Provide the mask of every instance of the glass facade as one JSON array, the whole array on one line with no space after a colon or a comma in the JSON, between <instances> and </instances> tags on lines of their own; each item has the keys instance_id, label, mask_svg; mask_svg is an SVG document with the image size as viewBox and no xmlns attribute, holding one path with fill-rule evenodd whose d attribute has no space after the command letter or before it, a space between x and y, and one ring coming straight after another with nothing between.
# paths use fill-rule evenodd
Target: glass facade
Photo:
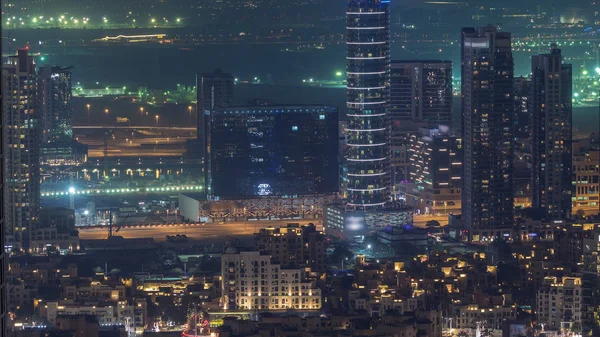
<instances>
[{"instance_id":1,"label":"glass facade","mask_svg":"<svg viewBox=\"0 0 600 337\"><path fill-rule=\"evenodd\" d=\"M389 170L390 166L389 149L389 123L386 112L390 82L390 32L389 1L381 0L349 0L347 7L347 91L348 125L346 129L346 152L345 187L347 194L348 206L360 209L383 207L389 200Z\"/></svg>"},{"instance_id":2,"label":"glass facade","mask_svg":"<svg viewBox=\"0 0 600 337\"><path fill-rule=\"evenodd\" d=\"M209 141L206 149L208 158L206 170L209 174L208 179L209 195L221 198L237 198L251 196L284 195L295 195L337 192L339 187L338 162L338 112L336 108L324 106L257 106L216 108L209 115Z\"/></svg>"}]
</instances>

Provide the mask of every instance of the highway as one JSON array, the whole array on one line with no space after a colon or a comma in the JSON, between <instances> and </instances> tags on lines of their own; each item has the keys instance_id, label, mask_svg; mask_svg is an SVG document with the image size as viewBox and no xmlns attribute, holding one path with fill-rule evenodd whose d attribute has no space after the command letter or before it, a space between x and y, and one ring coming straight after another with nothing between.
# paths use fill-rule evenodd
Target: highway
<instances>
[{"instance_id":1,"label":"highway","mask_svg":"<svg viewBox=\"0 0 600 337\"><path fill-rule=\"evenodd\" d=\"M289 223L298 223L301 225L305 225L309 223L315 223L321 229L320 222L305 220L282 220L278 221L257 221L237 222L215 223L209 223L202 226L166 226L154 225L149 227L123 228L113 235L121 236L127 239L136 238L152 238L156 241L166 241L166 235L186 235L191 243L195 243L199 242L221 244L229 237L239 238L242 237L249 237L262 228L270 226L277 227L284 226ZM80 239L84 240L95 239L106 239L108 235L108 228L78 228Z\"/></svg>"},{"instance_id":2,"label":"highway","mask_svg":"<svg viewBox=\"0 0 600 337\"><path fill-rule=\"evenodd\" d=\"M168 131L179 131L196 132L198 128L194 127L186 127L164 126L124 126L106 125L98 126L100 125L88 126L83 126L79 125L77 126L73 126L73 129L83 129L88 130L99 129L103 129L130 130L134 129L139 130L147 130Z\"/></svg>"}]
</instances>

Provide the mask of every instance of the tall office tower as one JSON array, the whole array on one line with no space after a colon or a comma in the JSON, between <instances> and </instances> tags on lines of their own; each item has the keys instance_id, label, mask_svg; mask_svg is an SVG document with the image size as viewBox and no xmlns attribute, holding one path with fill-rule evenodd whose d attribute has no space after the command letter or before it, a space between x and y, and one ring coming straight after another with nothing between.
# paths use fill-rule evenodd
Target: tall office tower
<instances>
[{"instance_id":1,"label":"tall office tower","mask_svg":"<svg viewBox=\"0 0 600 337\"><path fill-rule=\"evenodd\" d=\"M570 216L572 207L572 192L573 188L572 179L572 68L570 64L563 64L561 50L553 45L549 54L543 54L532 57L532 89L531 99L532 123L532 207L540 209L548 219L560 219Z\"/></svg>"},{"instance_id":2,"label":"tall office tower","mask_svg":"<svg viewBox=\"0 0 600 337\"><path fill-rule=\"evenodd\" d=\"M356 209L381 208L390 200L390 179L389 175L390 163L389 123L386 112L389 98L390 52L390 25L389 0L349 0L347 6L347 87L348 127L346 131L346 172L345 186L347 193L347 205Z\"/></svg>"},{"instance_id":3,"label":"tall office tower","mask_svg":"<svg viewBox=\"0 0 600 337\"><path fill-rule=\"evenodd\" d=\"M500 237L510 237L513 226L513 152L514 148L513 119L514 108L513 99L513 85L514 69L511 45L511 34L506 32L498 32L494 26L478 28L462 28L462 128L464 151L464 168L462 197L462 207L463 219L469 228L471 241L485 241Z\"/></svg>"},{"instance_id":4,"label":"tall office tower","mask_svg":"<svg viewBox=\"0 0 600 337\"><path fill-rule=\"evenodd\" d=\"M47 66L39 68L38 75L38 107L40 120L39 124L42 131L41 155L42 159L42 163L57 164L62 164L72 162L73 158L73 141L72 112L71 100L72 96L71 77L71 72L69 68Z\"/></svg>"},{"instance_id":5,"label":"tall office tower","mask_svg":"<svg viewBox=\"0 0 600 337\"><path fill-rule=\"evenodd\" d=\"M430 126L445 125L450 126L452 121L452 113L453 109L452 100L452 61L431 61L415 60L413 61L392 61L391 66L390 93L388 115L393 125L408 121L418 121L427 122Z\"/></svg>"},{"instance_id":6,"label":"tall office tower","mask_svg":"<svg viewBox=\"0 0 600 337\"><path fill-rule=\"evenodd\" d=\"M209 123L210 119L209 112L218 107L224 107L232 104L234 95L234 79L232 75L224 73L220 70L216 70L211 73L197 73L197 140L188 142L188 156L192 158L202 160L205 168L204 175L204 184L206 187L207 196L211 196L210 185L211 170L210 155L206 152L210 147L210 127Z\"/></svg>"},{"instance_id":7,"label":"tall office tower","mask_svg":"<svg viewBox=\"0 0 600 337\"><path fill-rule=\"evenodd\" d=\"M227 106L233 104L234 90L234 78L232 74L225 73L221 70L216 70L211 73L197 73L197 137L200 142L199 146L203 149L206 142L207 133L206 124L206 112L212 110L217 107ZM204 153L202 153L202 158L204 158Z\"/></svg>"},{"instance_id":8,"label":"tall office tower","mask_svg":"<svg viewBox=\"0 0 600 337\"><path fill-rule=\"evenodd\" d=\"M28 55L28 49L19 49L17 56L11 56L3 70L3 118L5 169L6 194L3 203L5 219L5 228L7 232L7 244L17 248L28 248L31 232L37 222L40 202L40 159L39 148L41 139L36 109L36 73L34 59Z\"/></svg>"},{"instance_id":9,"label":"tall office tower","mask_svg":"<svg viewBox=\"0 0 600 337\"><path fill-rule=\"evenodd\" d=\"M212 196L224 198L234 198L265 195L297 195L335 193L339 191L338 136L338 112L336 108L316 105L300 105L280 106L257 105L253 106L234 106L217 108L210 112L206 167L208 173L207 188Z\"/></svg>"}]
</instances>

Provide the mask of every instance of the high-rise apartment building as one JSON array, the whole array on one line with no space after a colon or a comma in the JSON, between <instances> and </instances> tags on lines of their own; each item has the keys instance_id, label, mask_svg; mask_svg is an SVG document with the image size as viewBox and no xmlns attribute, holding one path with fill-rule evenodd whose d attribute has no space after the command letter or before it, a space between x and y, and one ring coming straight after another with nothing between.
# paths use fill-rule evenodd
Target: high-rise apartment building
<instances>
[{"instance_id":1,"label":"high-rise apartment building","mask_svg":"<svg viewBox=\"0 0 600 337\"><path fill-rule=\"evenodd\" d=\"M273 311L294 309L299 310L318 310L322 308L321 291L316 285L315 280L310 277L310 268L297 268L287 269L276 263L271 262L270 255L262 255L258 252L240 252L234 247L227 247L221 258L222 274L221 305L224 310L262 310Z\"/></svg>"},{"instance_id":2,"label":"high-rise apartment building","mask_svg":"<svg viewBox=\"0 0 600 337\"><path fill-rule=\"evenodd\" d=\"M418 128L432 128L441 125L451 126L453 113L452 94L452 62L448 61L426 60L414 60L410 61L391 61L390 93L388 115L390 120L391 136L391 146L392 184L398 187L399 182L411 180L409 175L410 169L410 136L418 133Z\"/></svg>"},{"instance_id":3,"label":"high-rise apartment building","mask_svg":"<svg viewBox=\"0 0 600 337\"><path fill-rule=\"evenodd\" d=\"M348 126L346 130L346 151L345 188L347 195L347 206L357 209L383 208L390 198L390 157L389 122L386 111L388 106L390 79L390 25L389 0L349 0L346 7L347 79L347 88Z\"/></svg>"},{"instance_id":4,"label":"high-rise apartment building","mask_svg":"<svg viewBox=\"0 0 600 337\"><path fill-rule=\"evenodd\" d=\"M536 55L532 59L532 89L531 93L532 137L532 206L542 211L544 216L550 219L561 219L570 216L572 205L572 112L572 68L570 64L564 64L560 49L553 45L549 54Z\"/></svg>"},{"instance_id":5,"label":"high-rise apartment building","mask_svg":"<svg viewBox=\"0 0 600 337\"><path fill-rule=\"evenodd\" d=\"M3 204L5 217L5 228L7 232L7 245L17 248L28 248L31 232L38 220L38 213L40 205L40 145L41 135L36 108L37 102L37 91L36 70L33 57L29 56L27 49L19 49L17 55L9 57L8 63L3 68L3 145L5 160L5 175L6 191Z\"/></svg>"},{"instance_id":6,"label":"high-rise apartment building","mask_svg":"<svg viewBox=\"0 0 600 337\"><path fill-rule=\"evenodd\" d=\"M406 202L425 214L450 213L459 213L461 205L462 173L463 169L462 157L462 140L458 137L452 135L448 126L440 126L435 129L420 129L418 133L411 136L410 141L410 178L409 183L403 184L401 192L404 192Z\"/></svg>"},{"instance_id":7,"label":"high-rise apartment building","mask_svg":"<svg viewBox=\"0 0 600 337\"><path fill-rule=\"evenodd\" d=\"M414 60L412 61L391 61L390 93L388 115L393 126L408 121L420 121L429 123L429 126L446 125L451 126L453 109L452 102L452 61L424 60Z\"/></svg>"},{"instance_id":8,"label":"high-rise apartment building","mask_svg":"<svg viewBox=\"0 0 600 337\"><path fill-rule=\"evenodd\" d=\"M206 167L208 192L213 196L223 198L235 198L253 196L318 194L338 192L339 186L338 139L338 112L336 108L318 105L255 105L222 107L210 111L207 129L210 130L206 149L207 153Z\"/></svg>"},{"instance_id":9,"label":"high-rise apartment building","mask_svg":"<svg viewBox=\"0 0 600 337\"><path fill-rule=\"evenodd\" d=\"M462 28L462 135L464 150L464 166L462 198L462 213L465 224L469 227L471 241L484 241L499 237L510 237L513 224L513 172L514 130L513 117L514 110L513 93L513 85L514 69L511 44L511 34L506 32L498 32L495 27L490 26L479 28Z\"/></svg>"},{"instance_id":10,"label":"high-rise apartment building","mask_svg":"<svg viewBox=\"0 0 600 337\"><path fill-rule=\"evenodd\" d=\"M598 144L594 144L589 138L585 140L578 140L573 142L573 165L572 172L574 187L573 186L572 208L572 212L577 215L597 215L600 211L600 151Z\"/></svg>"},{"instance_id":11,"label":"high-rise apartment building","mask_svg":"<svg viewBox=\"0 0 600 337\"><path fill-rule=\"evenodd\" d=\"M7 320L8 316L7 291L7 286L6 282L8 271L8 266L7 255L4 248L5 242L5 214L4 201L0 205L0 336L7 336ZM0 196L3 200L6 196L4 168L5 169L4 159L5 147L0 145ZM0 126L0 139L4 140L4 132L5 117L3 112L4 108L4 82L2 78L0 81ZM4 77L2 66L0 66L0 75ZM0 56L2 53L2 47L0 44ZM0 19L2 16L0 13Z\"/></svg>"},{"instance_id":12,"label":"high-rise apartment building","mask_svg":"<svg viewBox=\"0 0 600 337\"><path fill-rule=\"evenodd\" d=\"M270 227L261 229L255 236L255 248L260 252L271 256L272 262L278 263L284 266L310 267L312 271L325 272L325 259L327 244L324 233L317 230L315 225L303 226L302 227L297 224L289 224L285 227L277 228Z\"/></svg>"},{"instance_id":13,"label":"high-rise apartment building","mask_svg":"<svg viewBox=\"0 0 600 337\"><path fill-rule=\"evenodd\" d=\"M39 123L42 131L41 150L42 162L52 164L63 164L73 162L73 146L72 109L71 101L72 97L71 72L69 68L47 66L39 68L38 75L38 106L40 122Z\"/></svg>"}]
</instances>

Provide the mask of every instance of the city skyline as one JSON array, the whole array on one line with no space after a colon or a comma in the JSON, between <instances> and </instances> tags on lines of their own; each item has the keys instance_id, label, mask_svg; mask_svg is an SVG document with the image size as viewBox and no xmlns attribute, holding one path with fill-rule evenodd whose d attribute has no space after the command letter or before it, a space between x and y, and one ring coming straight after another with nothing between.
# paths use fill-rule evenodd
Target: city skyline
<instances>
[{"instance_id":1,"label":"city skyline","mask_svg":"<svg viewBox=\"0 0 600 337\"><path fill-rule=\"evenodd\" d=\"M0 241L0 337L146 337L150 336L219 337L295 336L312 337L366 336L389 337L576 337L600 335L600 95L600 4L594 1L542 2L359 0L249 0L77 2L71 0L19 1L2 5L3 50L1 91L2 123Z\"/></svg>"}]
</instances>

